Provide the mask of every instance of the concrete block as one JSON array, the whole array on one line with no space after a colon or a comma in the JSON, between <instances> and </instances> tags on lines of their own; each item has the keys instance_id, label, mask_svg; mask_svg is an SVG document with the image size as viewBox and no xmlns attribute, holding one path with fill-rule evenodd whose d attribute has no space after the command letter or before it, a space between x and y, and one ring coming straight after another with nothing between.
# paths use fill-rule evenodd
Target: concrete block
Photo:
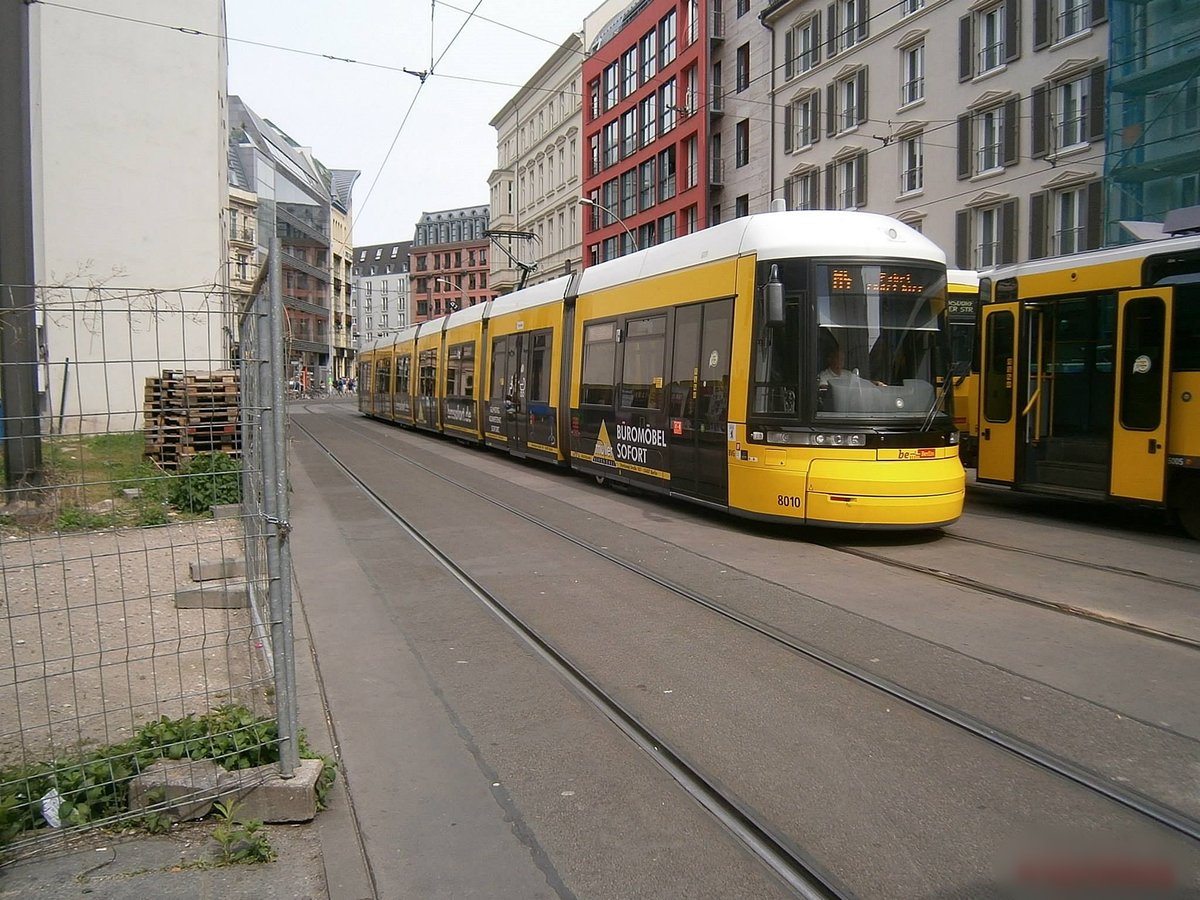
<instances>
[{"instance_id":1,"label":"concrete block","mask_svg":"<svg viewBox=\"0 0 1200 900\"><path fill-rule=\"evenodd\" d=\"M248 585L242 581L238 583L222 583L178 590L175 594L175 604L178 609L210 608L217 609L235 609L248 607Z\"/></svg>"},{"instance_id":2,"label":"concrete block","mask_svg":"<svg viewBox=\"0 0 1200 900\"><path fill-rule=\"evenodd\" d=\"M223 768L209 760L185 760L168 760L157 762L132 779L129 786L129 810L136 811L152 808L171 814L184 821L204 818L212 811L213 802L222 796L222 783L228 775Z\"/></svg>"},{"instance_id":3,"label":"concrete block","mask_svg":"<svg viewBox=\"0 0 1200 900\"><path fill-rule=\"evenodd\" d=\"M205 561L189 563L190 579L195 582L234 578L244 578L246 573L244 560L237 558L224 558L219 561Z\"/></svg>"},{"instance_id":4,"label":"concrete block","mask_svg":"<svg viewBox=\"0 0 1200 900\"><path fill-rule=\"evenodd\" d=\"M320 759L301 759L291 778L285 779L277 775L277 764L228 773L223 776L222 793L233 791L237 794L236 818L241 821L257 820L267 823L303 822L312 820L317 814L316 787L324 765Z\"/></svg>"},{"instance_id":5,"label":"concrete block","mask_svg":"<svg viewBox=\"0 0 1200 900\"><path fill-rule=\"evenodd\" d=\"M242 514L242 504L217 504L212 506L212 512L214 519L231 518L239 518Z\"/></svg>"}]
</instances>

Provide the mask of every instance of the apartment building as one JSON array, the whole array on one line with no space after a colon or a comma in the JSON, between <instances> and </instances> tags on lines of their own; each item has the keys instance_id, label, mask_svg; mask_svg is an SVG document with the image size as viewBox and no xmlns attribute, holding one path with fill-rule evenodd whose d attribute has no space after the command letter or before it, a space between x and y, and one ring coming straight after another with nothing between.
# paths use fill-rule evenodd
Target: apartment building
<instances>
[{"instance_id":1,"label":"apartment building","mask_svg":"<svg viewBox=\"0 0 1200 900\"><path fill-rule=\"evenodd\" d=\"M489 210L486 205L424 213L416 226L410 256L410 273L414 311L412 322L417 323L492 299L496 294L490 286L490 241L487 235L489 224Z\"/></svg>"},{"instance_id":2,"label":"apartment building","mask_svg":"<svg viewBox=\"0 0 1200 900\"><path fill-rule=\"evenodd\" d=\"M606 3L584 21L584 37L587 53L582 66L584 93L583 128L583 194L587 214L583 218L583 262L585 267L700 229L709 224L709 115L701 100L717 95L710 90L709 19L701 0L637 0L626 4Z\"/></svg>"},{"instance_id":3,"label":"apartment building","mask_svg":"<svg viewBox=\"0 0 1200 900\"><path fill-rule=\"evenodd\" d=\"M489 175L492 246L490 281L492 290L501 295L522 285L549 280L582 268L581 217L578 202L581 185L582 112L580 83L583 43L581 34L571 34L489 123L497 130L497 168Z\"/></svg>"},{"instance_id":4,"label":"apartment building","mask_svg":"<svg viewBox=\"0 0 1200 900\"><path fill-rule=\"evenodd\" d=\"M385 243L354 247L352 273L355 329L352 336L355 350L378 337L407 327L413 320L410 285L409 258L412 241L394 241Z\"/></svg>"},{"instance_id":5,"label":"apartment building","mask_svg":"<svg viewBox=\"0 0 1200 900\"><path fill-rule=\"evenodd\" d=\"M891 214L927 234L946 249L953 265L975 268L1100 246L1104 237L1105 86L1109 32L1105 0L999 0L967 6L945 0L811 2L807 0L779 0L760 15L772 36L772 93L783 125L772 156L771 184L792 208L866 209Z\"/></svg>"}]
</instances>

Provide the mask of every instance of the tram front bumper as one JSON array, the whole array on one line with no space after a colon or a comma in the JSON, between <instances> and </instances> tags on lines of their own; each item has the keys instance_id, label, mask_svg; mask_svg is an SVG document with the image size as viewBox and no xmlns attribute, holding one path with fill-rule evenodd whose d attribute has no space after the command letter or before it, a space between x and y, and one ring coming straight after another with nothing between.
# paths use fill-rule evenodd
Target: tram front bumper
<instances>
[{"instance_id":1,"label":"tram front bumper","mask_svg":"<svg viewBox=\"0 0 1200 900\"><path fill-rule=\"evenodd\" d=\"M851 460L819 459L812 462L808 473L806 499L806 519L810 524L883 527L916 527L949 524L961 516L965 493L965 473L956 454L926 460Z\"/></svg>"}]
</instances>

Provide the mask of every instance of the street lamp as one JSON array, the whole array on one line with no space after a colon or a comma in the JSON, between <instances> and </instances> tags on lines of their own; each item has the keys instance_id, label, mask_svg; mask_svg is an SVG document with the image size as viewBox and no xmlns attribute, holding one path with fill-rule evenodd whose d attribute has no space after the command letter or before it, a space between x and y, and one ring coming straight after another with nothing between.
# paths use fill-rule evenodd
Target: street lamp
<instances>
[{"instance_id":1,"label":"street lamp","mask_svg":"<svg viewBox=\"0 0 1200 900\"><path fill-rule=\"evenodd\" d=\"M580 197L577 202L581 205L593 207L604 212L621 225L629 236L633 245L635 252L639 250L638 243L636 237L621 217L616 214L606 207L586 197Z\"/></svg>"},{"instance_id":2,"label":"street lamp","mask_svg":"<svg viewBox=\"0 0 1200 900\"><path fill-rule=\"evenodd\" d=\"M462 309L469 305L469 298L464 289L459 285L448 279L439 277L435 277L434 280L437 283L441 283L447 285L461 293L463 297L464 303ZM452 312L457 311L457 308L449 310Z\"/></svg>"}]
</instances>

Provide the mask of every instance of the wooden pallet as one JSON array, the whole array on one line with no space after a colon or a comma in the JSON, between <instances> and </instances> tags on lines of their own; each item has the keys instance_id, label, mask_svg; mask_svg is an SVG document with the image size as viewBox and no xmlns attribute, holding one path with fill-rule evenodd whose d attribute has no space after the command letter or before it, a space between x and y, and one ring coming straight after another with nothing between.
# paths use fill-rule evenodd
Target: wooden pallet
<instances>
[{"instance_id":1,"label":"wooden pallet","mask_svg":"<svg viewBox=\"0 0 1200 900\"><path fill-rule=\"evenodd\" d=\"M195 454L222 452L234 457L241 455L240 402L240 379L237 371L223 370L212 372L164 370L161 377L146 378L144 395L145 435L144 454L165 469L180 469Z\"/></svg>"}]
</instances>

